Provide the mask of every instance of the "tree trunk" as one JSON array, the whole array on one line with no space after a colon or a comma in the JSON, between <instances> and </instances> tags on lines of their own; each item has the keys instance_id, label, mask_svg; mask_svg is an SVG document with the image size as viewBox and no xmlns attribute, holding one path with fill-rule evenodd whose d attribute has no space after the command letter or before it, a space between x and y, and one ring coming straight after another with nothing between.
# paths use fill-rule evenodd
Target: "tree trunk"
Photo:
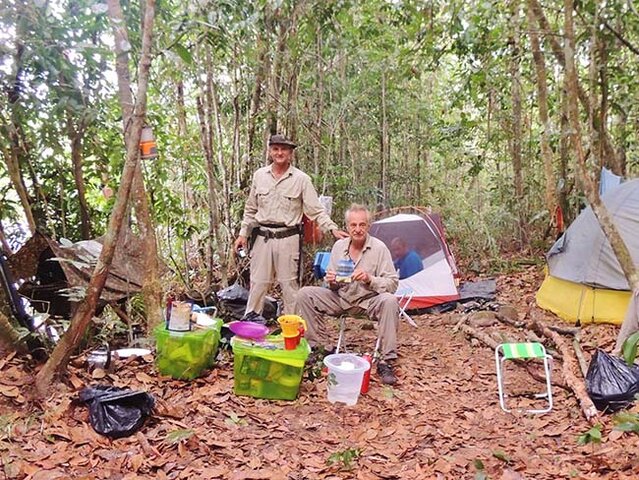
<instances>
[{"instance_id":1,"label":"tree trunk","mask_svg":"<svg viewBox=\"0 0 639 480\"><path fill-rule=\"evenodd\" d=\"M234 59L233 61L233 97L232 101L233 107L233 138L229 177L228 184L236 186L240 184L240 174L242 170L241 159L241 131L242 111L240 103L240 97L241 85L239 75L239 67ZM225 203L225 208L224 217L227 219L229 227L231 224L231 213L230 208L234 195L234 191L229 191ZM235 54L234 58L238 58L239 55L237 43L235 46Z\"/></svg>"},{"instance_id":2,"label":"tree trunk","mask_svg":"<svg viewBox=\"0 0 639 480\"><path fill-rule=\"evenodd\" d=\"M570 153L570 127L568 117L568 108L567 95L564 87L558 85L559 93L561 100L561 110L560 131L561 133L559 143L560 166L559 201L565 224L570 224L578 212L570 210L569 194L574 184L568 185L569 177Z\"/></svg>"},{"instance_id":3,"label":"tree trunk","mask_svg":"<svg viewBox=\"0 0 639 480\"><path fill-rule=\"evenodd\" d=\"M24 353L29 352L25 341L21 338L19 333L12 324L7 316L0 310L0 345L9 350Z\"/></svg>"},{"instance_id":4,"label":"tree trunk","mask_svg":"<svg viewBox=\"0 0 639 480\"><path fill-rule=\"evenodd\" d=\"M565 54L556 38L560 36L554 36L541 6L538 0L528 0L530 6L534 13L541 30L545 32L545 38L549 43L558 63L565 68L566 62ZM594 129L600 132L602 145L607 158L611 158L611 162L618 163L616 159L617 154L607 131L604 125L599 125L599 117L596 115L588 117L588 121L592 124ZM589 112L589 99L588 95L576 79L577 84L575 86L578 98L584 108Z\"/></svg>"},{"instance_id":5,"label":"tree trunk","mask_svg":"<svg viewBox=\"0 0 639 480\"><path fill-rule=\"evenodd\" d=\"M144 246L144 277L142 289L142 293L144 300L147 325L151 329L162 322L162 297L161 288L158 276L159 272L156 234L144 184L142 169L139 161L135 168L134 176L130 194L131 205L134 206L141 239ZM128 72L122 77L123 85L118 77L118 85L123 114L123 121L125 141L128 145L127 137L130 133L129 127L134 111L134 101L132 95L128 65L128 50L124 50L118 54L122 56L120 68ZM127 30L123 28L117 31L121 36L120 40L129 43ZM126 24L120 12L120 19L122 26ZM112 0L115 4L119 5L119 0ZM148 58L149 65L152 60Z\"/></svg>"},{"instance_id":6,"label":"tree trunk","mask_svg":"<svg viewBox=\"0 0 639 480\"><path fill-rule=\"evenodd\" d=\"M187 121L185 104L184 95L184 84L181 78L176 82L176 100L178 128L178 135L181 137L185 137L187 134Z\"/></svg>"},{"instance_id":7,"label":"tree trunk","mask_svg":"<svg viewBox=\"0 0 639 480\"><path fill-rule=\"evenodd\" d=\"M216 241L220 265L226 265L227 254L226 253L226 246L231 244L230 238L223 234L220 226L219 211L225 212L225 223L229 228L231 223L230 216L230 193L228 169L225 161L223 147L223 137L222 122L218 95L216 85L212 77L212 65L209 65L211 74L208 78L208 90L210 91L211 111L215 124L215 134L216 154L218 166L218 170L222 177L222 189L223 195L220 203L220 195L217 195L217 208L214 223L211 227ZM222 285L228 286L227 269L223 267L220 271ZM229 231L228 227L225 231Z\"/></svg>"},{"instance_id":8,"label":"tree trunk","mask_svg":"<svg viewBox=\"0 0 639 480\"><path fill-rule=\"evenodd\" d=\"M0 247L5 253L9 254L13 253L13 250L6 237L4 229L2 222L2 220L0 217Z\"/></svg>"},{"instance_id":9,"label":"tree trunk","mask_svg":"<svg viewBox=\"0 0 639 480\"><path fill-rule=\"evenodd\" d=\"M17 3L19 12L24 14L16 24L16 42L13 63L15 70L15 74L12 79L7 79L8 88L6 88L7 104L10 110L10 119L3 126L9 137L9 147L4 147L2 151L12 185L17 194L24 212L31 234L36 231L36 223L27 189L20 169L21 157L28 153L29 147L17 116L22 89L24 72L23 59L25 49L23 38L28 27L25 20L28 16L26 12L28 2L22 0Z\"/></svg>"},{"instance_id":10,"label":"tree trunk","mask_svg":"<svg viewBox=\"0 0 639 480\"><path fill-rule=\"evenodd\" d=\"M520 0L512 0L510 4L511 12L509 42L512 48L509 64L509 68L511 76L511 93L512 105L511 128L511 152L513 168L513 183L519 221L519 232L518 237L521 248L528 243L526 230L524 189L522 159L522 115L521 72L520 65L521 61L520 40Z\"/></svg>"},{"instance_id":11,"label":"tree trunk","mask_svg":"<svg viewBox=\"0 0 639 480\"><path fill-rule=\"evenodd\" d=\"M206 270L207 278L207 285L212 285L213 262L215 247L214 239L216 235L215 226L218 222L218 205L216 195L216 191L219 187L216 177L211 143L212 139L209 135L208 122L210 118L207 114L201 97L197 97L196 102L200 126L200 137L206 165L207 185L208 213L209 220L208 225L208 233L206 253L206 260L207 266Z\"/></svg>"},{"instance_id":12,"label":"tree trunk","mask_svg":"<svg viewBox=\"0 0 639 480\"><path fill-rule=\"evenodd\" d=\"M390 148L388 144L389 140L387 112L386 83L386 71L381 71L381 122L380 141L380 169L379 188L380 192L379 203L377 206L378 209L383 209L387 207L388 193L388 189L387 180L389 164L389 156Z\"/></svg>"},{"instance_id":13,"label":"tree trunk","mask_svg":"<svg viewBox=\"0 0 639 480\"><path fill-rule=\"evenodd\" d=\"M155 0L147 0L144 16L142 35L142 45L138 79L137 98L135 108L129 103L130 99L122 95L122 90L130 85L126 51L122 48L128 44L122 40L127 37L119 0L108 0L109 14L114 28L116 56L116 69L120 94L120 101L123 112L134 110L125 131L126 151L126 159L114 207L105 236L102 250L86 292L85 300L81 302L71 321L69 328L55 348L50 358L36 376L36 389L41 396L46 395L55 373L66 365L71 354L78 345L90 322L107 277L109 267L112 261L126 211L135 172L139 159L139 142L146 111L146 99L150 64L151 36L155 10Z\"/></svg>"},{"instance_id":14,"label":"tree trunk","mask_svg":"<svg viewBox=\"0 0 639 480\"><path fill-rule=\"evenodd\" d=\"M136 167L130 195L134 207L139 230L144 247L144 262L145 274L142 289L148 330L152 329L163 321L163 314L162 289L159 278L159 272L157 246L157 239L147 195L145 190L142 169L139 161Z\"/></svg>"},{"instance_id":15,"label":"tree trunk","mask_svg":"<svg viewBox=\"0 0 639 480\"><path fill-rule=\"evenodd\" d=\"M322 52L322 36L319 24L316 28L316 85L315 89L316 93L316 113L314 125L313 140L313 170L316 177L320 172L322 140L322 131L323 109L324 104L323 100L324 94L323 90L324 86L323 61Z\"/></svg>"},{"instance_id":16,"label":"tree trunk","mask_svg":"<svg viewBox=\"0 0 639 480\"><path fill-rule=\"evenodd\" d=\"M539 120L541 127L541 150L544 167L545 181L545 202L548 212L550 221L552 221L558 204L558 198L556 192L556 180L554 172L553 159L553 152L550 145L550 136L551 126L548 111L548 96L547 77L545 59L540 47L539 36L534 21L534 15L529 1L527 11L529 34L536 71L536 81L538 100L539 116Z\"/></svg>"},{"instance_id":17,"label":"tree trunk","mask_svg":"<svg viewBox=\"0 0 639 480\"><path fill-rule=\"evenodd\" d=\"M73 175L78 197L80 216L80 226L82 239L87 240L91 238L91 225L88 205L86 199L86 191L83 173L83 138L84 126L80 125L78 128L74 128L72 114L67 110L67 134L70 141L71 149L71 157L73 169Z\"/></svg>"},{"instance_id":18,"label":"tree trunk","mask_svg":"<svg viewBox=\"0 0 639 480\"><path fill-rule=\"evenodd\" d=\"M18 153L20 151L18 135L12 125L10 134L11 146L9 149L3 149L3 154L11 182L14 189L18 195L22 207L30 230L32 234L36 231L36 224L31 206L31 202L19 167L20 163Z\"/></svg>"},{"instance_id":19,"label":"tree trunk","mask_svg":"<svg viewBox=\"0 0 639 480\"><path fill-rule=\"evenodd\" d=\"M273 55L272 69L272 73L270 77L270 91L267 114L268 118L267 127L268 133L273 134L277 133L279 129L279 117L280 103L281 81L283 66L283 58L286 47L286 30L281 12L276 14L278 29L277 43L275 51Z\"/></svg>"},{"instance_id":20,"label":"tree trunk","mask_svg":"<svg viewBox=\"0 0 639 480\"><path fill-rule=\"evenodd\" d=\"M248 116L248 121L246 141L247 148L246 151L247 156L245 164L241 171L239 179L238 186L241 190L247 187L250 180L255 158L257 157L257 151L255 150L256 136L256 125L261 103L264 83L269 83L269 80L265 78L270 69L270 59L268 55L268 45L261 35L258 35L257 46L259 52L258 59L258 64L250 105L250 112ZM268 19L265 19L265 23L268 23Z\"/></svg>"},{"instance_id":21,"label":"tree trunk","mask_svg":"<svg viewBox=\"0 0 639 480\"><path fill-rule=\"evenodd\" d=\"M613 220L600 198L597 187L591 177L586 164L586 156L583 149L581 138L581 125L579 117L577 75L574 56L575 48L575 43L573 25L573 0L565 0L564 4L565 12L565 43L564 47L566 72L565 77L567 95L569 119L572 135L572 141L577 159L577 171L590 205L608 240L629 284L631 290L639 287L636 269L628 248L615 225Z\"/></svg>"}]
</instances>

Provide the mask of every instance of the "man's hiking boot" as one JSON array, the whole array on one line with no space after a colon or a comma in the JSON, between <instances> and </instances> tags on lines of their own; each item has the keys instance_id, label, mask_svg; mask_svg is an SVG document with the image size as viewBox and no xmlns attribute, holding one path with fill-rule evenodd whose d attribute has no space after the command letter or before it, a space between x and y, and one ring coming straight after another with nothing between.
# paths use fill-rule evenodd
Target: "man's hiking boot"
<instances>
[{"instance_id":1,"label":"man's hiking boot","mask_svg":"<svg viewBox=\"0 0 639 480\"><path fill-rule=\"evenodd\" d=\"M377 365L377 373L382 383L388 385L393 385L397 382L397 378L394 373L392 365L386 362L380 361Z\"/></svg>"}]
</instances>

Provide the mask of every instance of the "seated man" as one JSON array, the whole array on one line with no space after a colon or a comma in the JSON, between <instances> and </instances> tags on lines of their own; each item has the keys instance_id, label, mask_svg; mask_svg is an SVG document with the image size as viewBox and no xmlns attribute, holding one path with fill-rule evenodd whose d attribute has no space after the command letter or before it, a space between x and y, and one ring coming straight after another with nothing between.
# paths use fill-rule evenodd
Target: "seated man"
<instances>
[{"instance_id":1,"label":"seated man","mask_svg":"<svg viewBox=\"0 0 639 480\"><path fill-rule=\"evenodd\" d=\"M395 384L397 379L394 374L391 361L397 358L397 332L399 321L399 308L397 299L394 294L398 285L398 277L393 265L390 252L383 242L369 235L370 221L370 212L364 206L353 204L346 213L345 217L349 238L338 240L333 246L325 278L329 288L311 286L302 288L298 293L296 304L296 313L306 320L308 329L305 335L311 346L315 348L329 346L325 330L325 315L337 316L346 313L354 313L366 312L370 318L379 322L381 359L377 366L377 371L382 382L386 384ZM341 277L337 278L336 273L338 262L351 259L355 266L351 277L344 281Z\"/></svg>"},{"instance_id":2,"label":"seated man","mask_svg":"<svg viewBox=\"0 0 639 480\"><path fill-rule=\"evenodd\" d=\"M407 278L423 270L423 265L420 255L414 250L409 250L406 242L403 238L397 237L391 241L391 250L395 268L398 270L400 280Z\"/></svg>"}]
</instances>

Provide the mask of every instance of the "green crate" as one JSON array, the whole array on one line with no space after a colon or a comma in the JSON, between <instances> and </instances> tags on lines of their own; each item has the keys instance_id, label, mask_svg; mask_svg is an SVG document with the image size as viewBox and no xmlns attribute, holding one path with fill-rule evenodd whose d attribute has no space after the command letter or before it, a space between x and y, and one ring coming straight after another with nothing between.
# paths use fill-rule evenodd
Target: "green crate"
<instances>
[{"instance_id":1,"label":"green crate","mask_svg":"<svg viewBox=\"0 0 639 480\"><path fill-rule=\"evenodd\" d=\"M164 325L157 326L154 331L156 342L156 367L160 373L178 379L190 380L202 375L203 371L213 366L220 341L222 320L221 320L212 327L204 329L200 328L185 332L178 332L167 330Z\"/></svg>"},{"instance_id":2,"label":"green crate","mask_svg":"<svg viewBox=\"0 0 639 480\"><path fill-rule=\"evenodd\" d=\"M236 395L240 395L266 399L295 400L298 394L305 362L311 350L305 339L301 339L299 346L294 350L285 350L282 336L268 336L264 343L257 343L234 336L231 341L234 357L234 391Z\"/></svg>"}]
</instances>

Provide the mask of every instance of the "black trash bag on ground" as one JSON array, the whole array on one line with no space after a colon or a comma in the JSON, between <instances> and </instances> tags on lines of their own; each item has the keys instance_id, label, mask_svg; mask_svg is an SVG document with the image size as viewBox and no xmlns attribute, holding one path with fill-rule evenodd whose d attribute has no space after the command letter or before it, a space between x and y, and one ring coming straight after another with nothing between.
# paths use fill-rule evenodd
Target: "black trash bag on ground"
<instances>
[{"instance_id":1,"label":"black trash bag on ground","mask_svg":"<svg viewBox=\"0 0 639 480\"><path fill-rule=\"evenodd\" d=\"M237 283L218 291L216 295L219 301L220 316L228 321L235 320L241 320L245 315L246 306L248 301L249 291L245 288ZM278 302L269 297L266 297L262 314L265 319L273 319L277 317L278 313Z\"/></svg>"},{"instance_id":2,"label":"black trash bag on ground","mask_svg":"<svg viewBox=\"0 0 639 480\"><path fill-rule=\"evenodd\" d=\"M623 359L609 354L601 350L597 350L593 356L586 375L586 387L589 395L598 410L609 412L614 412L628 407L635 401L635 395L639 393L639 367L629 367Z\"/></svg>"},{"instance_id":3,"label":"black trash bag on ground","mask_svg":"<svg viewBox=\"0 0 639 480\"><path fill-rule=\"evenodd\" d=\"M79 400L88 404L90 422L95 431L103 435L113 438L118 438L130 435L139 429L154 407L154 398L149 393L104 385L98 385L85 388L79 392Z\"/></svg>"}]
</instances>

